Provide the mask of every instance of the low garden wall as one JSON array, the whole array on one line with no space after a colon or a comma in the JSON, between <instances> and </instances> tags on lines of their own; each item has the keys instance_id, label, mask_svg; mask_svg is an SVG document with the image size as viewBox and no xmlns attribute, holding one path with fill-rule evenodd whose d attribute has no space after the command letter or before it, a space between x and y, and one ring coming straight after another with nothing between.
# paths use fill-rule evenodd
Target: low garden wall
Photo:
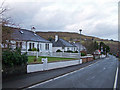
<instances>
[{"instance_id":1,"label":"low garden wall","mask_svg":"<svg viewBox=\"0 0 120 90\"><path fill-rule=\"evenodd\" d=\"M49 70L59 68L70 66L80 64L82 64L82 59L81 61L79 60L73 60L71 61L63 61L59 62L47 63L47 65L41 64L35 64L27 65L27 73L35 72L40 71Z\"/></svg>"},{"instance_id":2,"label":"low garden wall","mask_svg":"<svg viewBox=\"0 0 120 90\"><path fill-rule=\"evenodd\" d=\"M84 63L94 60L93 57L94 56L84 56L82 57L81 58L83 63Z\"/></svg>"},{"instance_id":3,"label":"low garden wall","mask_svg":"<svg viewBox=\"0 0 120 90\"><path fill-rule=\"evenodd\" d=\"M33 64L27 65L27 73L35 72L40 71L49 70L59 68L70 66L84 63L88 62L93 60L93 56L83 56L85 57L81 57L81 60L76 60L66 61L54 62L45 64L47 65L41 64Z\"/></svg>"}]
</instances>

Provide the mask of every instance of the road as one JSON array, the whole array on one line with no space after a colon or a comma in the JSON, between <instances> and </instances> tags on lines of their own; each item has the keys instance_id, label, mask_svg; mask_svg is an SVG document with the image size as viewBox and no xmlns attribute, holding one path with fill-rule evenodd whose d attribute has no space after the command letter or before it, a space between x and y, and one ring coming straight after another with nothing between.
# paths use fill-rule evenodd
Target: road
<instances>
[{"instance_id":1,"label":"road","mask_svg":"<svg viewBox=\"0 0 120 90\"><path fill-rule=\"evenodd\" d=\"M117 66L118 61L115 57L111 56L110 57L103 59L95 63L74 72L63 76L64 77L59 77L51 80L47 82L38 84L31 87L32 88L113 88L114 86L115 79Z\"/></svg>"}]
</instances>

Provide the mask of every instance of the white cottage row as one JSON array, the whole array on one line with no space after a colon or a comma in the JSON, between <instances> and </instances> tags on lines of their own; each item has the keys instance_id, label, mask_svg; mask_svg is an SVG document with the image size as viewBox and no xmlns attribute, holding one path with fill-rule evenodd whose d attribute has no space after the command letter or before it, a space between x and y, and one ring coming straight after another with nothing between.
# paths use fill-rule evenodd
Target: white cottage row
<instances>
[{"instance_id":1,"label":"white cottage row","mask_svg":"<svg viewBox=\"0 0 120 90\"><path fill-rule=\"evenodd\" d=\"M13 49L17 48L15 47L21 48L22 52L26 52L31 51L34 49L36 49L40 52L44 53L49 52L56 52L57 50L61 50L62 52L69 51L78 51L79 49L80 48L76 45L72 43L70 43L65 40L58 37L58 35L55 36L55 40L52 40L51 42L43 38L35 33L35 29L29 30L14 28L12 29L10 30L12 30L11 37L11 44L12 42L11 47ZM7 45L3 45L4 48L8 46ZM82 50L85 48L81 47L82 48L84 48L80 50Z\"/></svg>"}]
</instances>

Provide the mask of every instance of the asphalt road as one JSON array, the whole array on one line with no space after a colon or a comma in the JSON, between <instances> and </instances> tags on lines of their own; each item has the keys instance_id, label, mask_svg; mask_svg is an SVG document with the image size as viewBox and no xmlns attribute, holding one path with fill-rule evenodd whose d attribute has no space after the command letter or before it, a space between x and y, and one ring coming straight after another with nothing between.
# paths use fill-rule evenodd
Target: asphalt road
<instances>
[{"instance_id":1,"label":"asphalt road","mask_svg":"<svg viewBox=\"0 0 120 90\"><path fill-rule=\"evenodd\" d=\"M114 86L115 79L117 66L118 61L115 57L111 56L109 57L104 59L97 62L93 64L83 68L73 73L67 75L63 77L54 79L54 80L49 81L45 83L41 83L38 85L31 87L34 88L113 88Z\"/></svg>"}]
</instances>

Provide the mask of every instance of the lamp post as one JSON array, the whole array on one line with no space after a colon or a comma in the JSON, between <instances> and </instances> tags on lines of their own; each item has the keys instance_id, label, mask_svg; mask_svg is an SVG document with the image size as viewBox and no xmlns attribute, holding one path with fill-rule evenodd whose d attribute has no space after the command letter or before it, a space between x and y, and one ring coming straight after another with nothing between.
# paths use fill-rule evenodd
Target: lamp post
<instances>
[{"instance_id":1,"label":"lamp post","mask_svg":"<svg viewBox=\"0 0 120 90\"><path fill-rule=\"evenodd\" d=\"M81 60L81 51L80 53L81 45L81 35L82 29L79 29L80 33L80 39L79 50L79 54Z\"/></svg>"}]
</instances>

